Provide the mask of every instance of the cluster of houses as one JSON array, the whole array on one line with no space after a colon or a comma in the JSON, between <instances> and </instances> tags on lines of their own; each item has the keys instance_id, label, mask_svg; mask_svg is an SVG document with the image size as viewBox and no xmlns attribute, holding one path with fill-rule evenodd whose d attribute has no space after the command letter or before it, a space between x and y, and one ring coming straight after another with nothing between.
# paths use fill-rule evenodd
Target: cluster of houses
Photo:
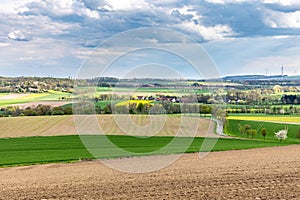
<instances>
[{"instance_id":1,"label":"cluster of houses","mask_svg":"<svg viewBox=\"0 0 300 200\"><path fill-rule=\"evenodd\" d=\"M33 82L29 82L25 81L27 82L21 82L16 85L12 87L13 92L22 93L28 92L31 93L42 93L47 92L51 89L58 91L66 92L68 91L64 88L59 88L57 87L51 88L51 86L44 82L35 81Z\"/></svg>"},{"instance_id":2,"label":"cluster of houses","mask_svg":"<svg viewBox=\"0 0 300 200\"><path fill-rule=\"evenodd\" d=\"M184 101L184 98L180 98L176 96L165 95L161 95L159 94L154 97L152 95L150 96L133 96L132 95L131 100L147 100L160 101L174 103L179 103Z\"/></svg>"}]
</instances>

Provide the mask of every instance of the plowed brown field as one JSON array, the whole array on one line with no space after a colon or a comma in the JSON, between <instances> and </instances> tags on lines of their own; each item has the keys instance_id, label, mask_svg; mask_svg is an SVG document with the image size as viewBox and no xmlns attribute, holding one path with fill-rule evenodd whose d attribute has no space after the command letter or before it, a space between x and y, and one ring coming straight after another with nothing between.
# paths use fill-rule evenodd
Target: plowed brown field
<instances>
[{"instance_id":1,"label":"plowed brown field","mask_svg":"<svg viewBox=\"0 0 300 200\"><path fill-rule=\"evenodd\" d=\"M300 199L300 145L295 146L268 148L210 153L205 159L200 160L197 154L187 154L168 167L155 172L142 174L135 174L125 173L113 170L98 162L94 161L69 164L52 164L23 167L17 167L0 169L0 199L286 199L290 200L295 199ZM132 163L132 159L139 159L141 163L145 159L153 159L153 157L143 157L141 158L127 158L114 160L111 162L120 162L126 164Z\"/></svg>"},{"instance_id":2,"label":"plowed brown field","mask_svg":"<svg viewBox=\"0 0 300 200\"><path fill-rule=\"evenodd\" d=\"M186 136L209 137L219 137L214 132L215 123L208 119L198 118L185 116L181 117L177 116L165 116L163 123L159 123L160 117L154 118L156 121L152 122L149 116L139 115L125 116L127 115L98 115L97 118L98 122L102 129L104 134L111 135L127 135L128 132L131 135L142 135L151 136L152 131L157 136L175 136L181 124L183 132L180 134ZM0 118L0 138L28 137L33 136L46 136L69 135L77 135L76 125L73 116L69 116L41 116L19 117L12 117ZM89 123L80 124L82 130L87 130L83 134L87 134L91 128ZM197 132L191 131L191 127L197 127ZM136 128L131 124L136 124L138 128ZM92 130L90 134L97 134ZM180 120L185 119L184 123ZM144 128L142 132L140 127ZM123 125L119 123L123 121ZM144 133L149 132L149 135Z\"/></svg>"}]
</instances>

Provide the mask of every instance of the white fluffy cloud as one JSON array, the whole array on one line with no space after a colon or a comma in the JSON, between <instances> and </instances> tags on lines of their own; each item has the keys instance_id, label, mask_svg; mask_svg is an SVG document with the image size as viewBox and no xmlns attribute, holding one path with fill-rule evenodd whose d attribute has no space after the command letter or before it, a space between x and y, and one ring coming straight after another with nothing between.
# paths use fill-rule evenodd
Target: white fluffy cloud
<instances>
[{"instance_id":1,"label":"white fluffy cloud","mask_svg":"<svg viewBox=\"0 0 300 200\"><path fill-rule=\"evenodd\" d=\"M36 0L2 0L1 3L0 12L5 13L10 13L15 12L17 7L21 6L27 3L35 1Z\"/></svg>"},{"instance_id":2,"label":"white fluffy cloud","mask_svg":"<svg viewBox=\"0 0 300 200\"><path fill-rule=\"evenodd\" d=\"M226 37L233 36L234 34L232 30L229 26L225 25L218 25L214 26L206 27L202 25L196 24L192 22L184 22L176 26L179 28L181 28L189 32L197 34L199 38L200 37L204 39L203 40L207 41L214 40L218 40L223 39Z\"/></svg>"},{"instance_id":3,"label":"white fluffy cloud","mask_svg":"<svg viewBox=\"0 0 300 200\"><path fill-rule=\"evenodd\" d=\"M227 51L227 46L233 41L243 38L273 37L283 39L300 33L300 12L300 0L202 0L196 1L174 0L106 0L100 1L84 0L2 0L0 11L0 48L6 49L0 52L0 63L3 67L15 65L16 70L20 66L28 66L37 65L43 67L46 72L51 64L56 70L60 66L66 66L79 65L78 60L83 59L85 53L90 51L102 41L118 33L135 28L150 27L170 28L186 34L198 42L207 44L227 42L223 51ZM247 54L253 50L252 43L243 44L244 46L236 50L236 54L247 49ZM157 42L175 42L166 35L159 38ZM13 63L16 57L21 58L19 63ZM223 64L228 57L223 57L219 63ZM271 44L262 39L258 42ZM236 61L227 66L232 66L236 63L243 63ZM244 59L246 55L242 58L238 56L232 59ZM217 52L219 48L214 48L213 54ZM283 55L288 59L290 55ZM267 54L272 52L266 49ZM295 42L289 45L297 45ZM26 48L26 53L22 50Z\"/></svg>"},{"instance_id":4,"label":"white fluffy cloud","mask_svg":"<svg viewBox=\"0 0 300 200\"><path fill-rule=\"evenodd\" d=\"M205 0L206 2L215 4L219 4L232 3L238 3L249 2L253 2L253 0Z\"/></svg>"},{"instance_id":5,"label":"white fluffy cloud","mask_svg":"<svg viewBox=\"0 0 300 200\"><path fill-rule=\"evenodd\" d=\"M182 20L182 22L174 25L173 27L175 27L179 29L184 30L190 33L196 34L196 36L198 39L200 38L205 41L216 40L224 39L224 38L232 36L236 33L232 30L230 26L222 24L218 24L213 26L207 26L203 25L202 20L202 16L200 16L196 10L191 6L185 6L181 8L176 8L171 10L170 14Z\"/></svg>"},{"instance_id":6,"label":"white fluffy cloud","mask_svg":"<svg viewBox=\"0 0 300 200\"><path fill-rule=\"evenodd\" d=\"M192 6L184 6L181 8L175 8L170 11L169 14L176 16L177 15L188 16L188 15L192 17L193 20L200 20L201 16L198 15L197 11L194 10Z\"/></svg>"},{"instance_id":7,"label":"white fluffy cloud","mask_svg":"<svg viewBox=\"0 0 300 200\"><path fill-rule=\"evenodd\" d=\"M290 12L284 12L272 11L268 11L265 20L266 25L272 28L300 28L300 11Z\"/></svg>"},{"instance_id":8,"label":"white fluffy cloud","mask_svg":"<svg viewBox=\"0 0 300 200\"><path fill-rule=\"evenodd\" d=\"M83 9L82 12L84 15L90 18L99 19L100 17L99 13L97 11L91 10L87 8L85 9Z\"/></svg>"},{"instance_id":9,"label":"white fluffy cloud","mask_svg":"<svg viewBox=\"0 0 300 200\"><path fill-rule=\"evenodd\" d=\"M269 4L277 4L285 6L287 6L300 5L300 0L265 0L262 2Z\"/></svg>"},{"instance_id":10,"label":"white fluffy cloud","mask_svg":"<svg viewBox=\"0 0 300 200\"><path fill-rule=\"evenodd\" d=\"M73 0L43 0L45 1L41 1L40 5L44 7L46 9L52 11L52 12L57 14L60 15L73 14L75 12L74 7L74 5L75 1Z\"/></svg>"},{"instance_id":11,"label":"white fluffy cloud","mask_svg":"<svg viewBox=\"0 0 300 200\"><path fill-rule=\"evenodd\" d=\"M143 0L128 0L124 1L116 0L105 0L106 5L103 7L107 9L107 10L122 11L127 11L139 9L146 9L150 7L150 5L146 2Z\"/></svg>"},{"instance_id":12,"label":"white fluffy cloud","mask_svg":"<svg viewBox=\"0 0 300 200\"><path fill-rule=\"evenodd\" d=\"M205 0L206 2L216 4L236 3L242 3L246 2L253 3L257 3L274 4L278 4L284 6L300 5L300 0Z\"/></svg>"},{"instance_id":13,"label":"white fluffy cloud","mask_svg":"<svg viewBox=\"0 0 300 200\"><path fill-rule=\"evenodd\" d=\"M44 15L52 17L60 17L76 15L90 18L94 18L98 19L100 17L96 7L93 11L85 6L84 1L76 0L63 0L65 1L57 0L36 0L29 3L23 5L16 8L14 9L20 14L25 14Z\"/></svg>"},{"instance_id":14,"label":"white fluffy cloud","mask_svg":"<svg viewBox=\"0 0 300 200\"><path fill-rule=\"evenodd\" d=\"M30 39L20 30L16 30L14 31L13 31L8 34L8 38L13 40L22 41L27 41Z\"/></svg>"}]
</instances>

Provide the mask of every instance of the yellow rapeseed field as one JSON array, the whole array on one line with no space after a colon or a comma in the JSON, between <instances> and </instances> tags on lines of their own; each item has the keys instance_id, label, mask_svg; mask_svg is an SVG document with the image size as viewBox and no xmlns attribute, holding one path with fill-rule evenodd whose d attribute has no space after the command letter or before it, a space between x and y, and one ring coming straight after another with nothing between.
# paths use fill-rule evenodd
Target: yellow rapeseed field
<instances>
[{"instance_id":1,"label":"yellow rapeseed field","mask_svg":"<svg viewBox=\"0 0 300 200\"><path fill-rule=\"evenodd\" d=\"M153 100L129 100L127 101L123 101L118 103L117 105L120 106L125 105L134 104L138 105L140 103L145 104L149 104L153 102Z\"/></svg>"},{"instance_id":2,"label":"yellow rapeseed field","mask_svg":"<svg viewBox=\"0 0 300 200\"><path fill-rule=\"evenodd\" d=\"M237 120L255 121L275 122L295 123L300 123L300 117L298 116L271 116L261 115L259 116L229 116L228 119Z\"/></svg>"}]
</instances>

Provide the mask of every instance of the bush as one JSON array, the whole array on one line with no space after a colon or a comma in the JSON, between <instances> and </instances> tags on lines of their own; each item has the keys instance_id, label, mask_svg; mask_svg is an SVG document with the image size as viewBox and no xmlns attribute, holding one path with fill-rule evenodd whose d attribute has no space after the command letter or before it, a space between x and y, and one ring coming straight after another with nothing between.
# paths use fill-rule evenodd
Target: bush
<instances>
[{"instance_id":1,"label":"bush","mask_svg":"<svg viewBox=\"0 0 300 200\"><path fill-rule=\"evenodd\" d=\"M261 131L261 133L264 138L264 141L267 134L267 129L265 128L264 127Z\"/></svg>"},{"instance_id":2,"label":"bush","mask_svg":"<svg viewBox=\"0 0 300 200\"><path fill-rule=\"evenodd\" d=\"M106 105L103 110L104 114L112 114L112 110L111 105Z\"/></svg>"},{"instance_id":3,"label":"bush","mask_svg":"<svg viewBox=\"0 0 300 200\"><path fill-rule=\"evenodd\" d=\"M253 129L249 131L250 134L253 140L254 137L257 133L257 131Z\"/></svg>"},{"instance_id":4,"label":"bush","mask_svg":"<svg viewBox=\"0 0 300 200\"><path fill-rule=\"evenodd\" d=\"M300 139L300 129L299 127L298 132L296 137L299 139Z\"/></svg>"},{"instance_id":5,"label":"bush","mask_svg":"<svg viewBox=\"0 0 300 200\"><path fill-rule=\"evenodd\" d=\"M243 134L245 133L245 131L244 127L240 124L238 124L240 133Z\"/></svg>"},{"instance_id":6,"label":"bush","mask_svg":"<svg viewBox=\"0 0 300 200\"><path fill-rule=\"evenodd\" d=\"M64 115L64 113L61 107L56 107L52 108L52 115Z\"/></svg>"},{"instance_id":7,"label":"bush","mask_svg":"<svg viewBox=\"0 0 300 200\"><path fill-rule=\"evenodd\" d=\"M243 130L244 128L244 133L246 133L247 137L249 137L251 129L252 129L251 125L246 124L245 126L244 124Z\"/></svg>"}]
</instances>

